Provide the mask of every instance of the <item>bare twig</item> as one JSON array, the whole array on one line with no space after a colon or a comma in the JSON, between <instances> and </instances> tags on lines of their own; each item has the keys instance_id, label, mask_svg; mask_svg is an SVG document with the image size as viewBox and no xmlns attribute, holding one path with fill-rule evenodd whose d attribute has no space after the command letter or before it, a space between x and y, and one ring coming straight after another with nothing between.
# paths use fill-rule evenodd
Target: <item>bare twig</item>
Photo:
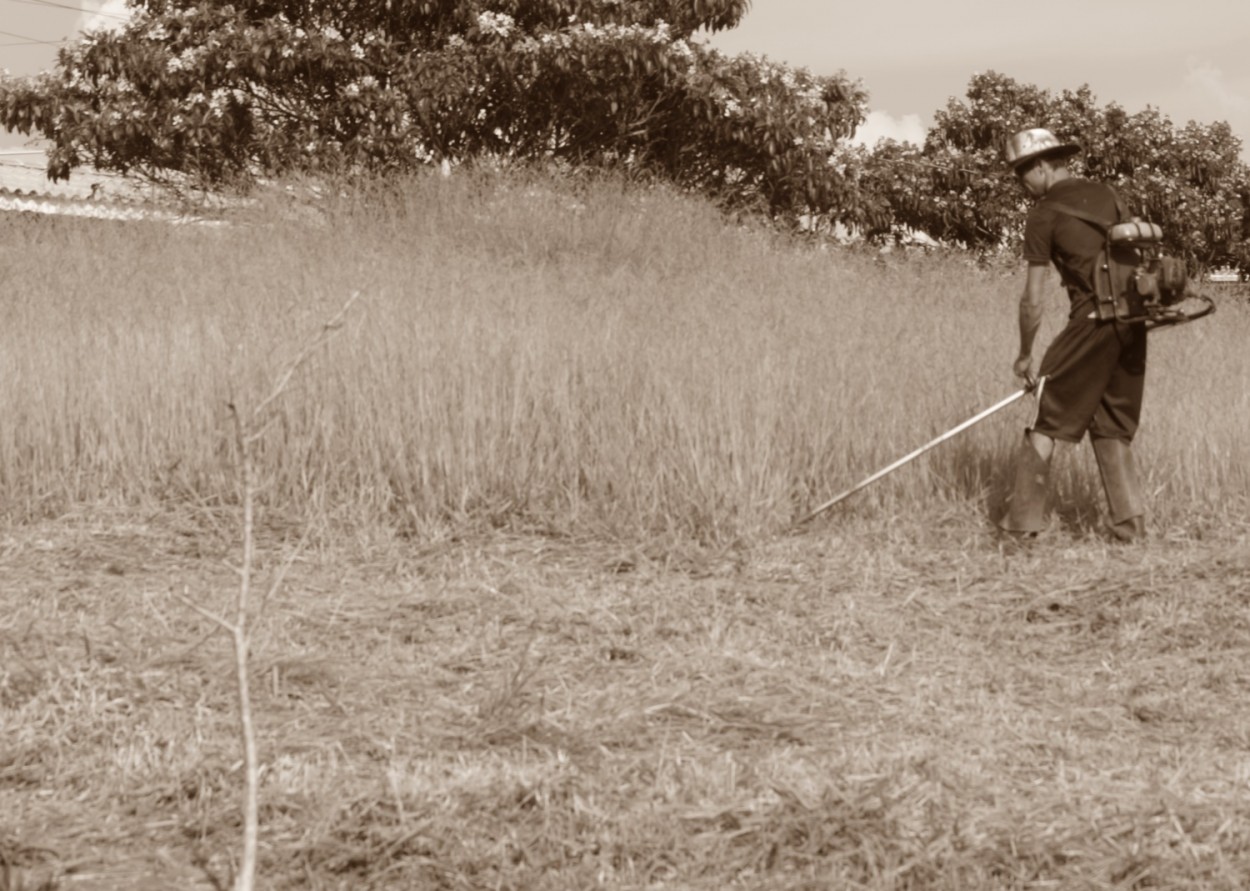
<instances>
[{"instance_id":1,"label":"bare twig","mask_svg":"<svg viewBox=\"0 0 1250 891\"><path fill-rule=\"evenodd\" d=\"M233 625L225 618L201 606L193 601L185 592L180 594L174 594L177 599L186 606L199 614L204 618L215 624L221 629L227 631L232 631Z\"/></svg>"},{"instance_id":2,"label":"bare twig","mask_svg":"<svg viewBox=\"0 0 1250 891\"><path fill-rule=\"evenodd\" d=\"M284 558L281 565L276 572L267 591L263 594L258 605L257 614L262 614L266 605L281 587L292 565L302 552L311 532L311 525L306 527L295 547L286 558Z\"/></svg>"},{"instance_id":3,"label":"bare twig","mask_svg":"<svg viewBox=\"0 0 1250 891\"><path fill-rule=\"evenodd\" d=\"M251 705L248 671L249 641L248 617L254 548L254 492L253 469L243 422L234 404L230 408L235 425L236 445L239 450L240 474L243 497L243 560L240 569L240 584L236 607L236 616L231 632L235 660L237 701L241 740L244 751L245 776L243 854L235 884L235 891L252 891L254 885L259 832L258 805L260 770Z\"/></svg>"},{"instance_id":4,"label":"bare twig","mask_svg":"<svg viewBox=\"0 0 1250 891\"><path fill-rule=\"evenodd\" d=\"M244 758L245 783L243 805L243 850L234 884L234 891L254 891L259 833L259 787L261 774L250 693L249 666L252 621L255 617L252 602L253 569L255 556L255 500L258 489L251 451L252 445L264 434L266 413L287 389L294 376L317 350L340 328L347 312L361 295L356 291L283 371L268 394L245 416L234 401L227 405L233 422L243 512L242 523L242 562L235 570L240 578L233 620L199 606L183 593L178 599L228 633L233 647L240 739ZM257 614L280 587L308 537L307 530L293 553L284 560L261 599Z\"/></svg>"},{"instance_id":5,"label":"bare twig","mask_svg":"<svg viewBox=\"0 0 1250 891\"><path fill-rule=\"evenodd\" d=\"M360 296L361 292L355 291L348 299L336 314L323 325L319 333L288 366L284 372L278 379L270 393L255 407L249 420L249 427L256 424L274 401L278 399L286 389L293 377L316 351L326 343L341 326L347 313ZM249 430L249 436L255 439L257 434Z\"/></svg>"}]
</instances>

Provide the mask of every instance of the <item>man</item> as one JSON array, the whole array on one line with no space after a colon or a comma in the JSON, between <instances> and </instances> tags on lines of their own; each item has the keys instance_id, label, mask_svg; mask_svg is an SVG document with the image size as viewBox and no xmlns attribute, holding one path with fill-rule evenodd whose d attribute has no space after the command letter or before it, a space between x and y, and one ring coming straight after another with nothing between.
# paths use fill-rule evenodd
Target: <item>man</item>
<instances>
[{"instance_id":1,"label":"man","mask_svg":"<svg viewBox=\"0 0 1250 891\"><path fill-rule=\"evenodd\" d=\"M1145 535L1144 506L1131 446L1140 418L1146 361L1145 324L1096 319L1094 277L1095 261L1106 240L1097 227L1064 211L1064 206L1112 222L1124 216L1122 203L1111 187L1070 175L1065 160L1081 151L1077 145L1061 143L1050 131L1038 128L1018 132L1008 140L1006 158L1020 183L1036 200L1026 219L1023 256L1027 264L1026 283L1019 307L1020 350L1012 370L1029 383L1034 380L1032 352L1041 319L1041 305L1051 262L1056 266L1071 301L1068 323L1045 351L1038 374L1042 377L1036 418L1020 447L1011 501L999 527L1019 537L1033 537L1045 528L1045 503L1050 462L1056 440L1076 443L1089 433L1109 506L1109 531L1118 539L1129 542Z\"/></svg>"}]
</instances>

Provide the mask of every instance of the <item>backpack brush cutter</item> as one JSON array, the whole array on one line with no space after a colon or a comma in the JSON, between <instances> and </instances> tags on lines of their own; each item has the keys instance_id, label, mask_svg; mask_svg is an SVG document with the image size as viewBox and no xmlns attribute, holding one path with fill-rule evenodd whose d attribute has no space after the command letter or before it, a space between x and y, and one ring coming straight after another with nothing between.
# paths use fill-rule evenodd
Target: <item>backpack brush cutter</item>
<instances>
[{"instance_id":1,"label":"backpack brush cutter","mask_svg":"<svg viewBox=\"0 0 1250 891\"><path fill-rule=\"evenodd\" d=\"M1190 291L1187 267L1184 261L1167 253L1163 246L1163 231L1159 225L1134 217L1118 223L1058 202L1050 202L1053 208L1085 222L1103 235L1104 243L1095 260L1093 278L1095 302L1092 316L1104 321L1115 320L1126 323L1144 322L1151 328L1197 320L1214 311L1214 302L1208 297Z\"/></svg>"},{"instance_id":2,"label":"backpack brush cutter","mask_svg":"<svg viewBox=\"0 0 1250 891\"><path fill-rule=\"evenodd\" d=\"M1211 314L1215 308L1214 301L1208 296L1186 291L1187 278L1181 274L1177 288L1175 273L1166 288L1159 288L1157 275L1152 279L1148 268L1141 279L1129 278L1135 299L1123 299L1122 316L1112 308L1108 317L1127 323L1143 323L1150 329L1173 326L1199 319ZM1035 392L1039 402L1045 382L1044 376L1035 380L1028 380L1026 386L880 470L820 505L796 521L794 527L804 525L849 497L1027 395ZM1151 294L1148 300L1142 292Z\"/></svg>"}]
</instances>

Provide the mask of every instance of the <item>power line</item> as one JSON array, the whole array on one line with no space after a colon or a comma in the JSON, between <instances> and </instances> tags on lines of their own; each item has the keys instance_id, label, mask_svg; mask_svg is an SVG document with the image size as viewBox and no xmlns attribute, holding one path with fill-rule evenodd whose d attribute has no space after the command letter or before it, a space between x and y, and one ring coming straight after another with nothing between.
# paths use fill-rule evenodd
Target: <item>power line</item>
<instances>
[{"instance_id":1,"label":"power line","mask_svg":"<svg viewBox=\"0 0 1250 891\"><path fill-rule=\"evenodd\" d=\"M63 40L55 41L42 40L25 35L3 30L0 30L0 35L17 39L24 42L23 46L36 44L43 45L58 45L67 41Z\"/></svg>"},{"instance_id":2,"label":"power line","mask_svg":"<svg viewBox=\"0 0 1250 891\"><path fill-rule=\"evenodd\" d=\"M52 2L48 0L41 2L41 0L8 0L8 2L17 3L24 3L30 5L36 5L65 10L74 12L81 15L84 11L80 8Z\"/></svg>"},{"instance_id":3,"label":"power line","mask_svg":"<svg viewBox=\"0 0 1250 891\"><path fill-rule=\"evenodd\" d=\"M0 49L21 48L25 48L44 45L59 46L64 45L70 41L64 41L52 44L43 41L35 42L25 41L27 42L16 42L0 43Z\"/></svg>"},{"instance_id":4,"label":"power line","mask_svg":"<svg viewBox=\"0 0 1250 891\"><path fill-rule=\"evenodd\" d=\"M40 6L70 11L79 14L87 14L105 16L122 20L128 19L130 15L106 12L100 9L92 10L48 0L9 0L9 2Z\"/></svg>"},{"instance_id":5,"label":"power line","mask_svg":"<svg viewBox=\"0 0 1250 891\"><path fill-rule=\"evenodd\" d=\"M76 170L81 174L85 174L90 176L130 181L132 177L117 173L93 169L87 171L80 165ZM0 167L7 167L34 172L46 172L46 167L19 162L7 161L0 159Z\"/></svg>"},{"instance_id":6,"label":"power line","mask_svg":"<svg viewBox=\"0 0 1250 891\"><path fill-rule=\"evenodd\" d=\"M45 40L18 33L0 29L0 35L13 38L15 42L0 43L0 48L12 48L37 46L60 47L73 42L75 38L64 38L56 40ZM96 10L91 10L56 2L52 0L8 0L8 2L20 3L58 9L73 12L79 15L105 16L122 20L126 20L128 16Z\"/></svg>"},{"instance_id":7,"label":"power line","mask_svg":"<svg viewBox=\"0 0 1250 891\"><path fill-rule=\"evenodd\" d=\"M4 43L0 43L0 48L10 48L32 46L39 45L60 46L72 41L68 39L57 41L51 41L35 40L31 39L17 42Z\"/></svg>"}]
</instances>

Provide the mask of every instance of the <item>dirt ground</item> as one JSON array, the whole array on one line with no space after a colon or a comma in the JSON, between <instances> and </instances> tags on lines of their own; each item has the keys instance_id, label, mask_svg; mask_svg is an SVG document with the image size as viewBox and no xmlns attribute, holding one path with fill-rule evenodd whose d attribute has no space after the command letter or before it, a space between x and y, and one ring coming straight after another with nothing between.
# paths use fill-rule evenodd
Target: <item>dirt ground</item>
<instances>
[{"instance_id":1,"label":"dirt ground","mask_svg":"<svg viewBox=\"0 0 1250 891\"><path fill-rule=\"evenodd\" d=\"M1005 551L977 515L956 511L921 521L829 520L798 535L721 547L572 540L503 532L416 542L363 533L294 550L292 532L270 527L260 541L259 589L288 556L295 561L256 625L251 671L263 764L260 888L1243 888L1250 884L1250 549L1245 526L1156 531L1149 544L1118 548L1089 533L1063 532L1027 551ZM227 884L238 843L240 770L228 642L178 595L224 613L237 585L231 524L198 517L97 510L0 533L0 840L10 888L188 889Z\"/></svg>"}]
</instances>

